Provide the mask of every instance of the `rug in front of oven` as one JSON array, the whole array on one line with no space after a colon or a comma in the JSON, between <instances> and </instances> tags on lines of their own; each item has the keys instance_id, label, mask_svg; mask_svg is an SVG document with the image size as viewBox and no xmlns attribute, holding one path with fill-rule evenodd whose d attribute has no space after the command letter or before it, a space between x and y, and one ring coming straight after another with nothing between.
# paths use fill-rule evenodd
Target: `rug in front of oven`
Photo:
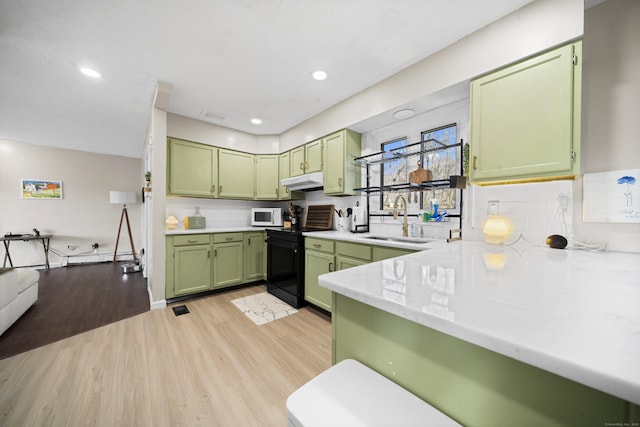
<instances>
[{"instance_id":1,"label":"rug in front of oven","mask_svg":"<svg viewBox=\"0 0 640 427\"><path fill-rule=\"evenodd\" d=\"M256 324L261 325L287 316L298 312L299 311L276 297L266 292L264 292L233 300L231 302Z\"/></svg>"}]
</instances>

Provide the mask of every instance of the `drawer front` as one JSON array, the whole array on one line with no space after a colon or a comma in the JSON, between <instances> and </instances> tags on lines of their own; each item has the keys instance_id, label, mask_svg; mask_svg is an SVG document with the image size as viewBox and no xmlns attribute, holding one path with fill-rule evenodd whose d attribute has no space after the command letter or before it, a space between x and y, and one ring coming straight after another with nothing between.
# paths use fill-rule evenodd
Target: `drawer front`
<instances>
[{"instance_id":1,"label":"drawer front","mask_svg":"<svg viewBox=\"0 0 640 427\"><path fill-rule=\"evenodd\" d=\"M210 242L209 234L194 234L190 235L179 235L173 236L173 242L174 246L180 246L200 244L209 244Z\"/></svg>"},{"instance_id":2,"label":"drawer front","mask_svg":"<svg viewBox=\"0 0 640 427\"><path fill-rule=\"evenodd\" d=\"M307 237L305 240L305 249L309 250L313 250L331 253L335 252L334 251L334 242L330 240L311 238Z\"/></svg>"},{"instance_id":3,"label":"drawer front","mask_svg":"<svg viewBox=\"0 0 640 427\"><path fill-rule=\"evenodd\" d=\"M372 247L367 245L346 242L342 242L338 241L340 242L336 242L336 254L350 257L355 258L371 261L372 257Z\"/></svg>"},{"instance_id":4,"label":"drawer front","mask_svg":"<svg viewBox=\"0 0 640 427\"><path fill-rule=\"evenodd\" d=\"M213 235L213 239L214 243L221 243L236 242L243 241L243 234L242 232L239 232L235 233L218 233Z\"/></svg>"}]
</instances>

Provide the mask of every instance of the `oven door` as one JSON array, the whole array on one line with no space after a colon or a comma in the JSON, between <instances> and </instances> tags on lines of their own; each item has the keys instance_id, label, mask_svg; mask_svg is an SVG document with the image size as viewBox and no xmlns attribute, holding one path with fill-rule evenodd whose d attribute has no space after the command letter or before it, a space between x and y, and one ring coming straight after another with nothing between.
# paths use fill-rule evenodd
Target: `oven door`
<instances>
[{"instance_id":1,"label":"oven door","mask_svg":"<svg viewBox=\"0 0 640 427\"><path fill-rule=\"evenodd\" d=\"M274 236L267 232L267 288L268 292L281 299L296 308L305 305L304 298L304 252L303 237L290 235L285 238L278 238L276 232Z\"/></svg>"}]
</instances>

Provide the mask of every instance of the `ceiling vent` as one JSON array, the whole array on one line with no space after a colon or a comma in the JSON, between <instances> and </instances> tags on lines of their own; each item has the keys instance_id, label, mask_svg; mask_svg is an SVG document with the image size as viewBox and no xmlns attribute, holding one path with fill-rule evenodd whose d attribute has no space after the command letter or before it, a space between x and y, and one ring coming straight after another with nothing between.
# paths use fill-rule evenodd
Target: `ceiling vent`
<instances>
[{"instance_id":1,"label":"ceiling vent","mask_svg":"<svg viewBox=\"0 0 640 427\"><path fill-rule=\"evenodd\" d=\"M201 120L213 123L221 123L226 119L224 116L206 111L207 110L202 110L199 115L198 118Z\"/></svg>"}]
</instances>

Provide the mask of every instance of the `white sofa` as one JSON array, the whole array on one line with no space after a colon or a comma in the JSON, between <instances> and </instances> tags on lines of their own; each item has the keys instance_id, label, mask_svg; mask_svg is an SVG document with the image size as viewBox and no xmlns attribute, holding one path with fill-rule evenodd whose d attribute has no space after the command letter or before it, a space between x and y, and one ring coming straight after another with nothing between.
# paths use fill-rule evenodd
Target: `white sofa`
<instances>
[{"instance_id":1,"label":"white sofa","mask_svg":"<svg viewBox=\"0 0 640 427\"><path fill-rule=\"evenodd\" d=\"M38 300L38 287L39 273L37 270L29 268L16 268L8 271L0 272L0 336L33 305Z\"/></svg>"}]
</instances>

